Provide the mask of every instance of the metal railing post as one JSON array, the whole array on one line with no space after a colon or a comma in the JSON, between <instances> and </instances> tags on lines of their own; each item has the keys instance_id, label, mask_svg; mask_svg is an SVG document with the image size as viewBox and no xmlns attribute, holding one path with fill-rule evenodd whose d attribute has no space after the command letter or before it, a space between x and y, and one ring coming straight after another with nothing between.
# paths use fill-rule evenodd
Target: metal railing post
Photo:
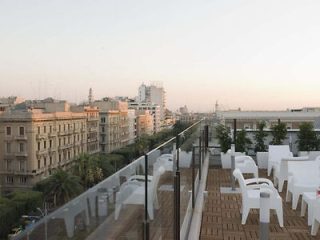
<instances>
[{"instance_id":1,"label":"metal railing post","mask_svg":"<svg viewBox=\"0 0 320 240\"><path fill-rule=\"evenodd\" d=\"M195 204L195 148L193 145L192 150L192 207L194 210Z\"/></svg>"},{"instance_id":2,"label":"metal railing post","mask_svg":"<svg viewBox=\"0 0 320 240\"><path fill-rule=\"evenodd\" d=\"M179 134L176 138L176 167L174 175L174 239L179 240L180 240L180 179L179 160L180 141Z\"/></svg>"},{"instance_id":3,"label":"metal railing post","mask_svg":"<svg viewBox=\"0 0 320 240\"><path fill-rule=\"evenodd\" d=\"M266 192L260 192L260 216L259 235L260 233L259 238L261 240L268 240L269 238L269 230L270 212L269 208L270 200L270 193Z\"/></svg>"},{"instance_id":4,"label":"metal railing post","mask_svg":"<svg viewBox=\"0 0 320 240\"><path fill-rule=\"evenodd\" d=\"M235 146L233 143L231 146L231 176L230 174L231 178L231 185L232 191L235 191L236 190L235 185L235 179L233 175L233 173L235 169Z\"/></svg>"},{"instance_id":5,"label":"metal railing post","mask_svg":"<svg viewBox=\"0 0 320 240\"><path fill-rule=\"evenodd\" d=\"M199 180L201 180L201 174L202 170L201 172L202 168L202 153L201 149L202 149L201 145L202 145L201 139L201 135L200 134L199 141Z\"/></svg>"},{"instance_id":6,"label":"metal railing post","mask_svg":"<svg viewBox=\"0 0 320 240\"><path fill-rule=\"evenodd\" d=\"M145 154L145 193L144 216L144 220L143 224L144 228L143 234L144 232L143 239L145 240L149 240L149 228L148 211L148 156L149 155Z\"/></svg>"}]
</instances>

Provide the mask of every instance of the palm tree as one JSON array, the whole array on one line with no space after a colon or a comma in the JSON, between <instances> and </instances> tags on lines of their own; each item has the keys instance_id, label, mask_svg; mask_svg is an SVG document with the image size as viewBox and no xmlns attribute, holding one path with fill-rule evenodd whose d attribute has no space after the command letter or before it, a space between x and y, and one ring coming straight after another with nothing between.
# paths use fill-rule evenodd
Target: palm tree
<instances>
[{"instance_id":1,"label":"palm tree","mask_svg":"<svg viewBox=\"0 0 320 240\"><path fill-rule=\"evenodd\" d=\"M80 179L79 177L71 174L61 169L57 169L55 173L51 176L48 178L47 183L46 192L54 197L54 205L60 205L69 201L76 196L80 194L83 190Z\"/></svg>"}]
</instances>

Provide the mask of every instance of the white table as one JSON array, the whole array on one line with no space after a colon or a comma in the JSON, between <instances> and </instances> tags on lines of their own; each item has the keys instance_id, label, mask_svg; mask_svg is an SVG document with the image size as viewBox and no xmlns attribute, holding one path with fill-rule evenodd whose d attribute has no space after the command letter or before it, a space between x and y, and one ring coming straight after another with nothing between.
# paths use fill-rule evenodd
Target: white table
<instances>
[{"instance_id":1,"label":"white table","mask_svg":"<svg viewBox=\"0 0 320 240\"><path fill-rule=\"evenodd\" d=\"M301 214L301 216L303 216L305 215L307 204L308 206L308 224L309 226L312 225L313 217L313 211L314 205L316 201L316 192L304 192L302 196Z\"/></svg>"}]
</instances>

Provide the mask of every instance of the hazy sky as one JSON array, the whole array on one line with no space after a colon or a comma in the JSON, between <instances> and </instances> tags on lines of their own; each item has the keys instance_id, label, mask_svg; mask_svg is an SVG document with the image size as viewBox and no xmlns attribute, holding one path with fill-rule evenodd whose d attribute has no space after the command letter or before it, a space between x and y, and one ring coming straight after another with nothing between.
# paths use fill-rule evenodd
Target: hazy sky
<instances>
[{"instance_id":1,"label":"hazy sky","mask_svg":"<svg viewBox=\"0 0 320 240\"><path fill-rule=\"evenodd\" d=\"M320 106L320 1L296 0L255 0L247 1L225 0L157 0L86 0L0 0L0 96L19 95L28 98L42 98L48 96L75 101L79 101L87 98L89 86L93 88L96 99L106 96L135 96L142 82L162 81L167 92L168 107L173 110L185 104L192 110L212 110L216 99L227 108L260 109L282 109L307 106Z\"/></svg>"}]
</instances>

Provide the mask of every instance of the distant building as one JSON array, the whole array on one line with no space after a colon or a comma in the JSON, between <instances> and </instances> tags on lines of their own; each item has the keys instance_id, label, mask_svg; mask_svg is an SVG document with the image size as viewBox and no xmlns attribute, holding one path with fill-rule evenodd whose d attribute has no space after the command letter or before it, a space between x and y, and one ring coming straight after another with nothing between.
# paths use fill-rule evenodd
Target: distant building
<instances>
[{"instance_id":1,"label":"distant building","mask_svg":"<svg viewBox=\"0 0 320 240\"><path fill-rule=\"evenodd\" d=\"M102 153L109 153L127 145L129 141L129 131L128 108L128 103L109 98L105 98L100 101L96 101L92 104L99 108L100 114L100 149Z\"/></svg>"},{"instance_id":2,"label":"distant building","mask_svg":"<svg viewBox=\"0 0 320 240\"><path fill-rule=\"evenodd\" d=\"M287 125L287 129L298 129L300 124L304 122L310 122L314 124L315 128L318 128L318 120L320 117L320 112L316 111L286 111L220 111L216 113L218 118L220 122L232 128L233 128L233 119L237 119L237 129L253 129L253 130L257 129L258 124L261 120L266 122L266 128L271 128L272 126L277 124L279 120Z\"/></svg>"},{"instance_id":3,"label":"distant building","mask_svg":"<svg viewBox=\"0 0 320 240\"><path fill-rule=\"evenodd\" d=\"M136 117L135 110L133 109L128 109L128 144L130 144L134 143L137 136L137 128Z\"/></svg>"},{"instance_id":4,"label":"distant building","mask_svg":"<svg viewBox=\"0 0 320 240\"><path fill-rule=\"evenodd\" d=\"M155 104L149 103L130 101L132 102L128 102L128 105L129 109L133 109L140 112L142 111L143 112L147 110L152 116L153 120L153 132L151 133L156 133L160 131L161 129L161 113L160 106Z\"/></svg>"},{"instance_id":5,"label":"distant building","mask_svg":"<svg viewBox=\"0 0 320 240\"><path fill-rule=\"evenodd\" d=\"M67 168L72 164L73 159L83 153L87 152L87 114L84 112L70 112L70 106L66 103L58 102L55 108L53 104L49 104L47 108L38 109L34 108L29 108L7 111L0 115L0 180L2 191L10 191L16 189L21 189L30 188L37 182L50 175L52 170L58 167ZM55 111L54 109L59 109L59 111Z\"/></svg>"},{"instance_id":6,"label":"distant building","mask_svg":"<svg viewBox=\"0 0 320 240\"><path fill-rule=\"evenodd\" d=\"M163 87L160 83L154 83L149 86L148 86L144 84L140 85L138 94L138 102L143 103L148 103L155 104L160 106L160 118L162 122L165 118L166 103L165 92L165 91Z\"/></svg>"},{"instance_id":7,"label":"distant building","mask_svg":"<svg viewBox=\"0 0 320 240\"><path fill-rule=\"evenodd\" d=\"M144 135L151 135L153 132L153 118L149 111L147 110L136 110L137 133L137 137L140 137Z\"/></svg>"},{"instance_id":8,"label":"distant building","mask_svg":"<svg viewBox=\"0 0 320 240\"><path fill-rule=\"evenodd\" d=\"M9 109L14 107L16 105L24 102L25 100L22 98L14 96L10 96L12 97L0 98L0 112L2 112Z\"/></svg>"}]
</instances>

